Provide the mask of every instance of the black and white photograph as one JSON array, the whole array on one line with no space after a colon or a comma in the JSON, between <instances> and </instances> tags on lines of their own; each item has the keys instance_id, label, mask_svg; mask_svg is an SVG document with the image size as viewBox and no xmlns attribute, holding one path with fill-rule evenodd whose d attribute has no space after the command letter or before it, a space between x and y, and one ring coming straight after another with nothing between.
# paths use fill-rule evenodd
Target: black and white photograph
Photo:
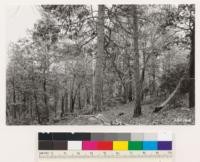
<instances>
[{"instance_id":1,"label":"black and white photograph","mask_svg":"<svg viewBox=\"0 0 200 162\"><path fill-rule=\"evenodd\" d=\"M81 5L64 4L56 5L17 5L7 6L6 31L7 45L6 86L6 125L101 125L110 126L133 125L195 125L195 4L143 4Z\"/></svg>"}]
</instances>

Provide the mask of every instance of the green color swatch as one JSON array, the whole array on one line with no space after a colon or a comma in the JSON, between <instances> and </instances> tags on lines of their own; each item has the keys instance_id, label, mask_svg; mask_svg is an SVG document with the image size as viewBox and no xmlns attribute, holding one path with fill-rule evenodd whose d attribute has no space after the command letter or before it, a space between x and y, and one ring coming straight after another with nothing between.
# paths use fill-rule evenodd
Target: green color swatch
<instances>
[{"instance_id":1,"label":"green color swatch","mask_svg":"<svg viewBox=\"0 0 200 162\"><path fill-rule=\"evenodd\" d=\"M143 150L143 142L141 141L129 141L128 144L128 150Z\"/></svg>"}]
</instances>

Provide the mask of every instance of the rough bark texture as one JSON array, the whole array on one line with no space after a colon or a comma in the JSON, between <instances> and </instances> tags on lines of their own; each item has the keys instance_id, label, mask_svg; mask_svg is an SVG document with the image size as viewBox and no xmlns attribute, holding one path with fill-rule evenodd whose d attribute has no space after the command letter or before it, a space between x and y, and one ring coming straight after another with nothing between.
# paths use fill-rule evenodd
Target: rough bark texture
<instances>
[{"instance_id":1,"label":"rough bark texture","mask_svg":"<svg viewBox=\"0 0 200 162\"><path fill-rule=\"evenodd\" d=\"M98 8L98 14L97 31L97 47L96 64L94 78L94 103L93 107L94 111L101 111L102 103L102 99L103 83L102 79L103 73L103 65L104 47L104 5L99 5Z\"/></svg>"},{"instance_id":2,"label":"rough bark texture","mask_svg":"<svg viewBox=\"0 0 200 162\"><path fill-rule=\"evenodd\" d=\"M139 37L138 28L138 21L137 10L137 6L135 5L132 6L133 23L133 38L134 54L134 72L135 78L134 76L135 86L135 104L134 115L132 116L136 117L141 115L141 90L140 77L139 60L139 56L138 41Z\"/></svg>"}]
</instances>

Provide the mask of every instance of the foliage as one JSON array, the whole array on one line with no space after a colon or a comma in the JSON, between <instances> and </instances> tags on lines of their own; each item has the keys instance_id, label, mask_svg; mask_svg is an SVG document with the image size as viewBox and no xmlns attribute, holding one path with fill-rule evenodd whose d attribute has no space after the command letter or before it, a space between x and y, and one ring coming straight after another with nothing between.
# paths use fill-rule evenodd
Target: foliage
<instances>
[{"instance_id":1,"label":"foliage","mask_svg":"<svg viewBox=\"0 0 200 162\"><path fill-rule=\"evenodd\" d=\"M184 81L181 86L180 91L181 93L185 93L188 92L188 78L186 77L187 75L186 76L186 71L185 67L188 65L185 64L179 64L175 65L172 69L165 71L165 73L161 76L160 83L161 81L160 87L161 91L168 92L166 93L171 93L176 87L180 79L184 77L185 78Z\"/></svg>"},{"instance_id":2,"label":"foliage","mask_svg":"<svg viewBox=\"0 0 200 162\"><path fill-rule=\"evenodd\" d=\"M180 79L184 76L184 80L181 87L181 94L185 94L190 90L189 81L192 76L188 76L190 57L192 45L191 35L194 28L194 5L181 5L177 6L169 5L120 5L104 6L103 26L99 28L98 19L97 8L93 6L81 5L41 5L40 12L42 17L34 26L27 37L20 40L9 45L8 52L9 59L7 69L7 123L12 124L47 124L66 119L70 121L74 114L81 114L82 112L93 113L94 99L95 77L97 70L98 57L102 56L102 76L98 82L102 82L102 94L99 94L103 99L101 110L108 109L124 103L135 102L137 91L137 96L141 103L150 102L161 99L159 94L170 94L175 88ZM105 48L100 53L98 50L100 45L99 41L98 29L104 32L101 46ZM137 21L132 9L136 6ZM136 51L136 44L138 48Z\"/></svg>"}]
</instances>

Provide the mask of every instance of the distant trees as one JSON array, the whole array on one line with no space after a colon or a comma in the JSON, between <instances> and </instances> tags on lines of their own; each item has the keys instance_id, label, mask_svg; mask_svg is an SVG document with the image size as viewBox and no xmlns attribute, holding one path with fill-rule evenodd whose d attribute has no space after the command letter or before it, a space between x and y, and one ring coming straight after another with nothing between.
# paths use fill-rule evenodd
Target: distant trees
<instances>
[{"instance_id":1,"label":"distant trees","mask_svg":"<svg viewBox=\"0 0 200 162\"><path fill-rule=\"evenodd\" d=\"M48 77L50 69L51 64L52 64L54 59L54 55L51 54L51 48L55 47L54 46L54 44L58 39L58 34L60 31L60 29L56 26L54 21L52 21L48 15L45 15L43 19L41 20L36 24L35 24L32 35L34 43L35 43L37 48L38 46L40 51L36 51L40 54L38 56L40 60L39 61L41 65L40 64L40 68L42 75L42 88L43 92L44 107L43 120L44 122L48 122L49 120L49 105L48 86L48 82L49 78Z\"/></svg>"},{"instance_id":2,"label":"distant trees","mask_svg":"<svg viewBox=\"0 0 200 162\"><path fill-rule=\"evenodd\" d=\"M182 96L189 92L189 106L194 107L194 49L195 45L194 38L195 34L194 19L194 5L181 5L177 6L169 5L113 5L109 7L105 5L92 6L80 5L42 5L40 10L42 17L34 26L27 38L21 39L17 42L10 44L8 52L9 58L7 69L7 122L14 124L49 124L61 119L70 120L75 114L89 114L104 110L104 107L111 107L120 102L122 103L133 102L134 106L132 114L135 117L142 115L142 104L146 102L162 102L167 99L177 86L181 77L187 75L185 80L180 87Z\"/></svg>"}]
</instances>

